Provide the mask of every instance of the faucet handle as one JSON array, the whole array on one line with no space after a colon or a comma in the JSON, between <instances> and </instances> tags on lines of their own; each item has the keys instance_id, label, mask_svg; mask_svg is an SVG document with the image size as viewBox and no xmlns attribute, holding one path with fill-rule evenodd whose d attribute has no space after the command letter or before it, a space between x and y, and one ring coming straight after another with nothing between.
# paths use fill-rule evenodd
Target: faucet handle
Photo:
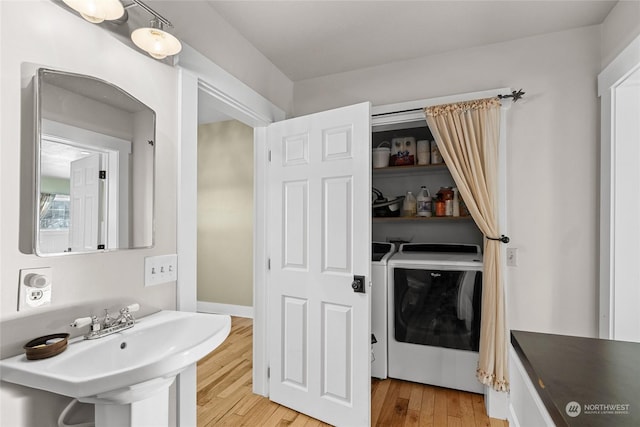
<instances>
[{"instance_id":1,"label":"faucet handle","mask_svg":"<svg viewBox=\"0 0 640 427\"><path fill-rule=\"evenodd\" d=\"M91 325L90 329L92 332L96 332L100 330L102 327L102 326L97 316L92 316L91 319Z\"/></svg>"},{"instance_id":2,"label":"faucet handle","mask_svg":"<svg viewBox=\"0 0 640 427\"><path fill-rule=\"evenodd\" d=\"M80 328L91 324L92 322L92 317L82 317L84 318L79 318L74 320L70 325L72 327L76 328Z\"/></svg>"},{"instance_id":3,"label":"faucet handle","mask_svg":"<svg viewBox=\"0 0 640 427\"><path fill-rule=\"evenodd\" d=\"M132 323L132 325L135 321L134 317L131 313L139 310L139 304L135 303L137 304L132 304L121 309L120 312L120 316L117 321L123 324Z\"/></svg>"},{"instance_id":4,"label":"faucet handle","mask_svg":"<svg viewBox=\"0 0 640 427\"><path fill-rule=\"evenodd\" d=\"M105 314L104 315L104 321L103 319L104 324L108 326L109 325L112 323L113 319L108 311L108 309L104 309Z\"/></svg>"}]
</instances>

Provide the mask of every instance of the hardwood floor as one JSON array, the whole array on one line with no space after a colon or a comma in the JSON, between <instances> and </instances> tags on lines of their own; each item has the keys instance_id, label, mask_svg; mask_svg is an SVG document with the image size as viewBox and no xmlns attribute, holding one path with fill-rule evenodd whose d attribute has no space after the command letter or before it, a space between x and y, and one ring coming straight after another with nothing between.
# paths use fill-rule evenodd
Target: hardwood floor
<instances>
[{"instance_id":1,"label":"hardwood floor","mask_svg":"<svg viewBox=\"0 0 640 427\"><path fill-rule=\"evenodd\" d=\"M199 427L220 426L323 426L328 425L270 401L266 398L252 394L252 320L233 317L231 334L220 347L200 361L197 368L197 414ZM458 427L475 426L508 427L507 421L487 418L482 395L391 379L383 380L372 379L372 426L411 426Z\"/></svg>"}]
</instances>

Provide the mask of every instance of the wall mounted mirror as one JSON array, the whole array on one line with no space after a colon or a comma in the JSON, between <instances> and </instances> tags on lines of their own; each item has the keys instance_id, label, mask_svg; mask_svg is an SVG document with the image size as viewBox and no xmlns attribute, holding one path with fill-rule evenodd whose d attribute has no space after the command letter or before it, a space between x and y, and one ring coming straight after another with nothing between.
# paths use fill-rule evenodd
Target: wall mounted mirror
<instances>
[{"instance_id":1,"label":"wall mounted mirror","mask_svg":"<svg viewBox=\"0 0 640 427\"><path fill-rule=\"evenodd\" d=\"M154 202L155 112L117 86L93 77L41 68L37 72L35 90L36 97L35 198L35 252L39 255L68 254L149 247L153 245Z\"/></svg>"}]
</instances>

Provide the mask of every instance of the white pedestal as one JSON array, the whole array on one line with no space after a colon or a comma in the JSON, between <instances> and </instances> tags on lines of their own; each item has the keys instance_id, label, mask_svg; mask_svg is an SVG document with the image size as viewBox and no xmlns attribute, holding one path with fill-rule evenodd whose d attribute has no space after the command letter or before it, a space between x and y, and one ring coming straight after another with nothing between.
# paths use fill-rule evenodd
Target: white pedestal
<instances>
[{"instance_id":1,"label":"white pedestal","mask_svg":"<svg viewBox=\"0 0 640 427\"><path fill-rule=\"evenodd\" d=\"M154 390L149 390L149 383L145 383L123 390L89 398L78 399L83 402L95 404L95 427L167 427L169 423L169 388L176 377L172 377L168 379L160 379L152 380Z\"/></svg>"}]
</instances>

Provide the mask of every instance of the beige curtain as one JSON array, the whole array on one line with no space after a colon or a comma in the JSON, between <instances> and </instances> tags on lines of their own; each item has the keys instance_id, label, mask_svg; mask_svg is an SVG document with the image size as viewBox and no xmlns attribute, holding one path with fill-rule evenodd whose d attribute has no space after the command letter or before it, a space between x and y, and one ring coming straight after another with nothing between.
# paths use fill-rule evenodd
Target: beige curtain
<instances>
[{"instance_id":1,"label":"beige curtain","mask_svg":"<svg viewBox=\"0 0 640 427\"><path fill-rule=\"evenodd\" d=\"M508 377L506 329L503 284L500 257L500 241L491 239L499 239L497 194L498 150L500 122L500 104L498 97L459 103L424 108L427 122L461 195L475 222L485 236L484 245L484 260L481 327L479 364L476 375L480 382L493 388L498 391L509 391Z\"/></svg>"},{"instance_id":2,"label":"beige curtain","mask_svg":"<svg viewBox=\"0 0 640 427\"><path fill-rule=\"evenodd\" d=\"M52 202L55 197L55 194L47 193L42 192L41 194L40 192L39 209L39 213L40 217L43 217L47 212Z\"/></svg>"}]
</instances>

